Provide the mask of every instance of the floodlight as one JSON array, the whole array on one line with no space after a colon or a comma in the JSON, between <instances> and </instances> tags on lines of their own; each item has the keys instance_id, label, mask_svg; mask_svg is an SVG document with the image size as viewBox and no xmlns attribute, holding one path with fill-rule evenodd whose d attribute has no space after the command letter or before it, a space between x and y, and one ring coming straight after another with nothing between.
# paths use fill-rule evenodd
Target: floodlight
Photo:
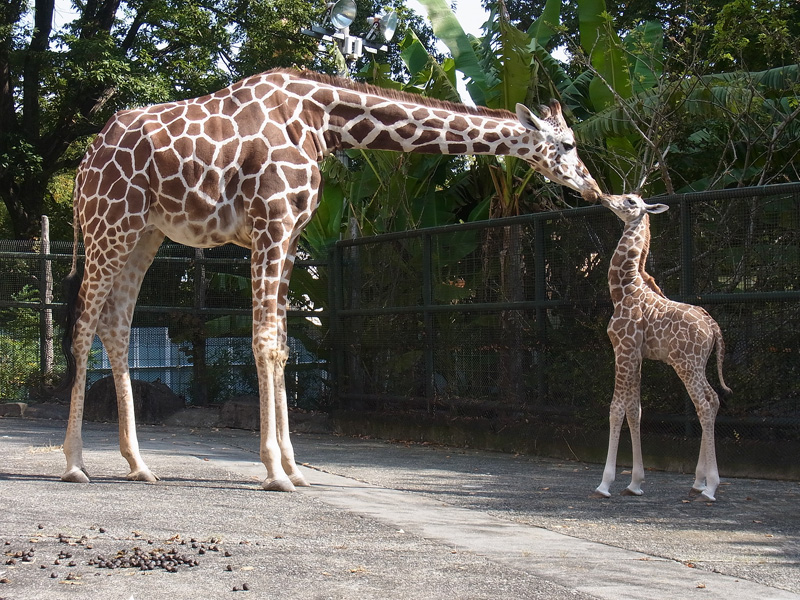
<instances>
[{"instance_id":1,"label":"floodlight","mask_svg":"<svg viewBox=\"0 0 800 600\"><path fill-rule=\"evenodd\" d=\"M338 0L337 2L328 4L328 13L331 24L337 29L341 30L349 27L355 19L357 10L356 4L355 0Z\"/></svg>"},{"instance_id":2,"label":"floodlight","mask_svg":"<svg viewBox=\"0 0 800 600\"><path fill-rule=\"evenodd\" d=\"M381 17L380 28L382 35L387 42L391 40L396 30L398 21L397 13L394 11L390 11Z\"/></svg>"},{"instance_id":3,"label":"floodlight","mask_svg":"<svg viewBox=\"0 0 800 600\"><path fill-rule=\"evenodd\" d=\"M389 11L387 13L370 17L372 24L368 33L365 39L370 41L375 39L377 36L377 32L380 31L382 35L387 42L390 41L396 31L398 18L396 11Z\"/></svg>"}]
</instances>

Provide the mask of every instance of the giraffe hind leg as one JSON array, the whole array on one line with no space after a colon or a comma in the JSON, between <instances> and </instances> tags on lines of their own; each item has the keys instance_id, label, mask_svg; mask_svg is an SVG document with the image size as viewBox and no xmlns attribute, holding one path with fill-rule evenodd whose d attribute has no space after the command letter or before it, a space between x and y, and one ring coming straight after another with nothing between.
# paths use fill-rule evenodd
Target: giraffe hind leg
<instances>
[{"instance_id":1,"label":"giraffe hind leg","mask_svg":"<svg viewBox=\"0 0 800 600\"><path fill-rule=\"evenodd\" d=\"M158 480L145 463L141 456L136 431L133 394L128 363L128 356L131 324L136 300L145 274L165 236L155 229L144 233L129 256L121 272L117 275L114 287L110 293L102 312L98 326L98 334L106 349L112 369L117 397L120 452L129 464L130 471L126 478L130 480L154 482Z\"/></svg>"},{"instance_id":2,"label":"giraffe hind leg","mask_svg":"<svg viewBox=\"0 0 800 600\"><path fill-rule=\"evenodd\" d=\"M715 501L715 491L719 484L719 476L716 458L714 432L715 420L719 405L718 396L706 379L704 371L694 368L690 365L684 368L679 367L675 369L685 386L695 406L702 430L699 454L695 474L695 480L689 493L694 498L699 501Z\"/></svg>"},{"instance_id":3,"label":"giraffe hind leg","mask_svg":"<svg viewBox=\"0 0 800 600\"><path fill-rule=\"evenodd\" d=\"M88 360L89 354L96 330L102 305L111 289L111 282L94 276L95 270L87 268L82 281L77 302L78 309L75 317L70 351L75 362L75 373L72 385L69 415L63 448L67 466L61 477L61 481L84 483L90 481L83 459L82 429Z\"/></svg>"},{"instance_id":4,"label":"giraffe hind leg","mask_svg":"<svg viewBox=\"0 0 800 600\"><path fill-rule=\"evenodd\" d=\"M718 395L703 376L704 400L702 412L699 407L697 412L700 419L702 430L701 445L695 484L700 474L700 464L702 463L702 471L705 482L705 489L699 490L698 501L716 501L715 494L720 481L716 457L715 442L715 420L719 405Z\"/></svg>"}]
</instances>

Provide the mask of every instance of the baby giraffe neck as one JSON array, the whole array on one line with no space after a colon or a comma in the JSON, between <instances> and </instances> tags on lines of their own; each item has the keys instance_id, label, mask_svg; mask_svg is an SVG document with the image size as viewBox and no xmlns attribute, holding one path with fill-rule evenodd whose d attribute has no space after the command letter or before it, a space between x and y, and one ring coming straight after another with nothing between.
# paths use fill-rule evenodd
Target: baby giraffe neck
<instances>
[{"instance_id":1,"label":"baby giraffe neck","mask_svg":"<svg viewBox=\"0 0 800 600\"><path fill-rule=\"evenodd\" d=\"M642 260L649 242L649 218L646 213L642 218L626 225L611 261L608 278L613 300L617 301L617 297L621 298L623 290L627 287L634 285L639 285L643 282L642 273Z\"/></svg>"}]
</instances>

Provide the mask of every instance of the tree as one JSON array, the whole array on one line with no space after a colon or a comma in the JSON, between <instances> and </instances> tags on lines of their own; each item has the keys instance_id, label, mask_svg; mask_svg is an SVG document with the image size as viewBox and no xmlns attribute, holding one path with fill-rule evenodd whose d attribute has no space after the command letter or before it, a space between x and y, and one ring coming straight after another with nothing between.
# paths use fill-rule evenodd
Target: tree
<instances>
[{"instance_id":1,"label":"tree","mask_svg":"<svg viewBox=\"0 0 800 600\"><path fill-rule=\"evenodd\" d=\"M616 28L601 1L586 0L578 3L581 26L580 47L572 46L574 61L585 69L564 92L566 102L581 121L574 130L585 147L588 162L595 164L596 176L604 177L609 190L617 192L634 190L646 175L656 169L660 177L652 178L648 193L687 191L798 180L797 158L800 154L800 108L797 100L800 89L798 38L787 23L796 21L795 10L788 8L768 22L775 28L772 56L778 62L763 71L747 71L740 36L726 34L734 21L721 17L714 27L698 22L687 28L692 34L679 44L672 40L673 50L668 56L665 31L659 22L645 22L615 40ZM586 32L605 27L609 43L599 44ZM762 29L751 23L750 29L756 37ZM722 15L732 6L742 4L738 1L725 6ZM728 69L715 71L727 61Z\"/></svg>"},{"instance_id":2,"label":"tree","mask_svg":"<svg viewBox=\"0 0 800 600\"><path fill-rule=\"evenodd\" d=\"M15 238L36 237L49 186L58 172L75 169L91 136L97 133L112 113L121 108L194 97L220 89L238 79L274 67L298 66L333 72L333 58L317 53L317 41L298 34L325 10L322 0L143 0L89 0L77 3L80 12L73 22L53 28L55 0L35 0L31 9L25 0L7 0L0 12L0 194ZM378 0L360 0L359 14L363 17L353 24L353 32L366 31L366 15L379 12ZM430 43L419 17L402 8L401 36L407 21L415 24ZM401 64L395 50L393 65Z\"/></svg>"}]
</instances>

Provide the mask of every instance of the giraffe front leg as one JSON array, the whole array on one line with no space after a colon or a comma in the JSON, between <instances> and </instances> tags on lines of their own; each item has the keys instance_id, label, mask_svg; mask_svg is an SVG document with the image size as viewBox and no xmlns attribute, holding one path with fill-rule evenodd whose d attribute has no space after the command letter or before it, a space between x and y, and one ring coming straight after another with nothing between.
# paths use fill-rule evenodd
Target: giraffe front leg
<instances>
[{"instance_id":1,"label":"giraffe front leg","mask_svg":"<svg viewBox=\"0 0 800 600\"><path fill-rule=\"evenodd\" d=\"M628 345L624 345L611 331L609 326L609 334L615 353L615 386L609 414L609 442L607 458L601 483L596 489L592 496L602 498L610 497L610 485L615 481L617 455L622 423L632 404L638 405L638 392L640 384L640 371L641 359L636 356ZM634 491L629 488L623 494L629 494Z\"/></svg>"},{"instance_id":2,"label":"giraffe front leg","mask_svg":"<svg viewBox=\"0 0 800 600\"><path fill-rule=\"evenodd\" d=\"M285 381L285 366L288 356L288 351L284 351L276 365L276 370L274 379L276 388L276 427L277 439L280 450L282 467L284 471L295 486L308 487L308 483L295 462L294 453L290 438L290 431L288 419L288 406Z\"/></svg>"},{"instance_id":3,"label":"giraffe front leg","mask_svg":"<svg viewBox=\"0 0 800 600\"><path fill-rule=\"evenodd\" d=\"M259 376L260 400L260 434L261 438L260 457L267 470L267 478L261 483L264 490L289 492L295 490L295 486L284 469L282 452L278 439L277 417L278 401L278 394L276 376L284 372L280 365L285 362L286 352L275 349L265 349L257 348L254 339L254 351L256 355L256 363Z\"/></svg>"},{"instance_id":4,"label":"giraffe front leg","mask_svg":"<svg viewBox=\"0 0 800 600\"><path fill-rule=\"evenodd\" d=\"M632 463L633 461L631 482L628 487L623 490L622 495L633 496L640 496L644 494L641 485L644 481L644 472L641 445L640 425L641 417L641 406L638 400L626 409L627 420L631 434L632 450Z\"/></svg>"},{"instance_id":5,"label":"giraffe front leg","mask_svg":"<svg viewBox=\"0 0 800 600\"><path fill-rule=\"evenodd\" d=\"M616 461L619 441L624 413L624 409L621 402L616 396L612 401L609 416L609 440L607 456L601 483L591 496L595 498L608 498L611 496L610 489L611 484L614 482L616 473Z\"/></svg>"}]
</instances>

